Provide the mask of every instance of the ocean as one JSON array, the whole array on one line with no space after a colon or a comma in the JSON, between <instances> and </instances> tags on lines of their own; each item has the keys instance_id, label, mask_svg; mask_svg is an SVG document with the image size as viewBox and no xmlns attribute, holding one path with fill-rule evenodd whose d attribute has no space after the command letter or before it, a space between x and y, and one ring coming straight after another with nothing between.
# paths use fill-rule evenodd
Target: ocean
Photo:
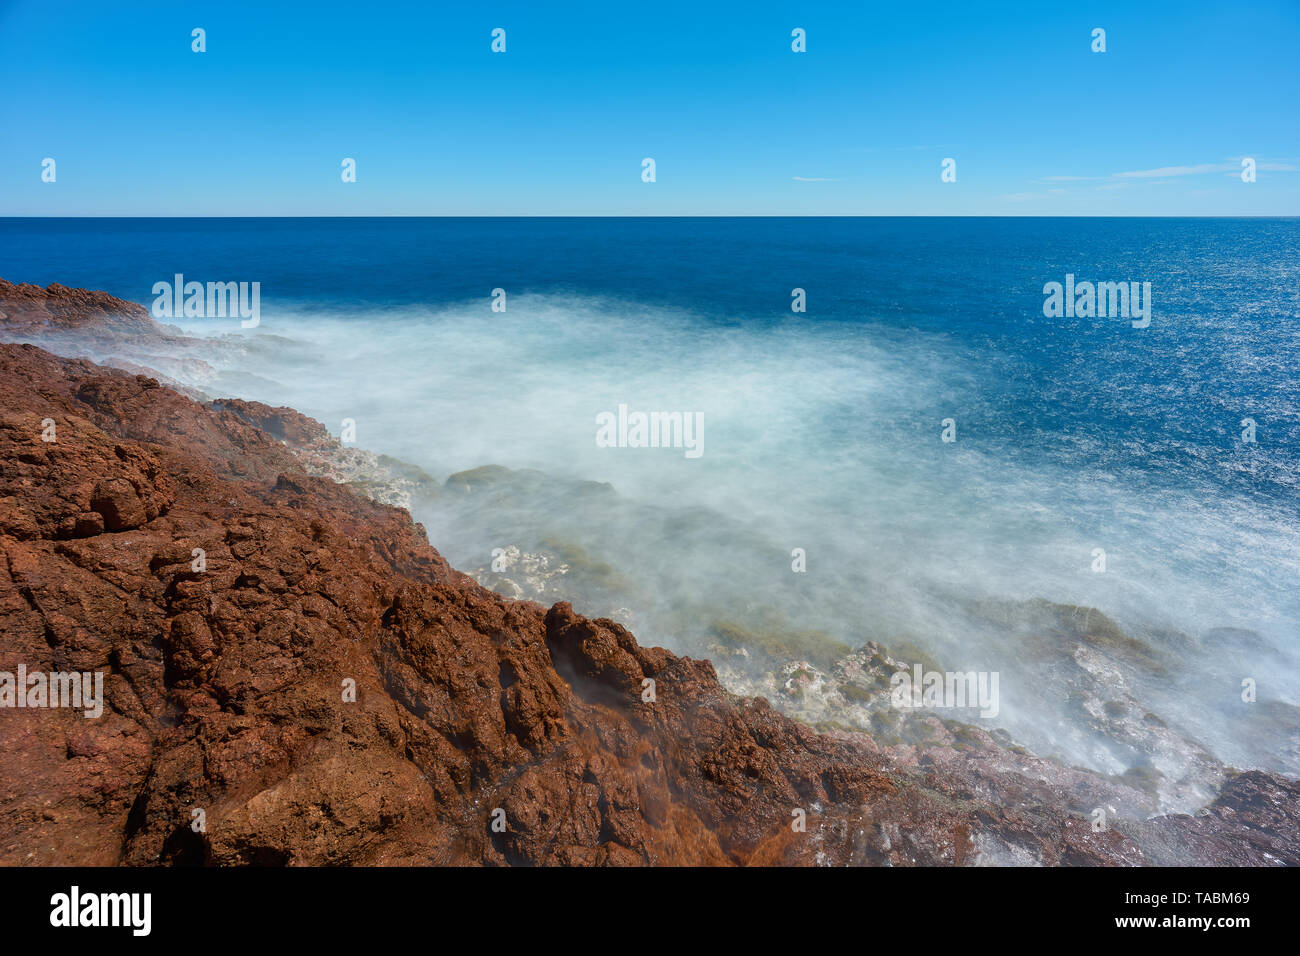
<instances>
[{"instance_id":1,"label":"ocean","mask_svg":"<svg viewBox=\"0 0 1300 956\"><path fill-rule=\"evenodd\" d=\"M783 665L831 676L844 654L869 640L948 670L1000 673L1001 704L992 722L1032 750L1115 774L1151 766L1168 778L1194 781L1206 762L1300 773L1300 219L897 218L519 219L0 219L0 278L99 289L152 307L155 282L260 282L260 323L246 330L235 318L163 318L196 335L241 337L237 361L227 349L189 383L207 392L296 407L338 434L352 421L358 446L412 463L437 479L494 464L513 471L473 473L484 494L447 494L412 508L443 555L462 570L489 569L495 549L517 548L551 570L546 598L625 621L641 641L713 660L730 689L783 695ZM1144 315L1048 314L1046 285L1121 282L1125 291L1148 289ZM643 448L620 426L599 439L598 422L677 412L696 442ZM822 711L819 718L854 727L857 718Z\"/></svg>"}]
</instances>

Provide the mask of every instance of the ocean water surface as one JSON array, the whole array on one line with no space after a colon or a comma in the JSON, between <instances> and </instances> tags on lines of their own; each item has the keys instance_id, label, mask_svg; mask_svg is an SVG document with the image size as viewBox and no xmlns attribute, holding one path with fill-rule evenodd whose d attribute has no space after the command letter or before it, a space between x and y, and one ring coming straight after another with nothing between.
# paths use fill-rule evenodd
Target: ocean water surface
<instances>
[{"instance_id":1,"label":"ocean water surface","mask_svg":"<svg viewBox=\"0 0 1300 956\"><path fill-rule=\"evenodd\" d=\"M223 318L169 320L196 335L238 336L247 347L193 384L207 392L293 406L339 431L352 418L358 446L401 458L439 479L488 464L528 470L483 496L446 495L415 508L434 545L463 570L488 566L494 547L557 555L572 571L558 586L580 611L626 619L641 641L716 659L719 646L783 654L829 669L838 653L870 641L911 649L949 669L1000 672L1002 705L994 722L1034 749L1115 774L1152 760L1164 774L1187 772L1173 757L1100 732L1044 644L1067 640L1069 627L1104 635L1112 694L1229 765L1300 771L1300 221L1284 219L168 219L0 220L0 277L99 289L152 306L154 284L182 272L187 280L261 282L261 321L255 330ZM1152 313L1145 329L1122 317L1045 317L1045 283L1150 282ZM599 447L596 416L619 408L700 415L702 455L675 448ZM1256 704L1241 701L1243 680L1256 683ZM792 312L792 290L804 289L806 312ZM792 572L793 549L806 553L806 572ZM493 289L504 289L506 310L492 311Z\"/></svg>"}]
</instances>

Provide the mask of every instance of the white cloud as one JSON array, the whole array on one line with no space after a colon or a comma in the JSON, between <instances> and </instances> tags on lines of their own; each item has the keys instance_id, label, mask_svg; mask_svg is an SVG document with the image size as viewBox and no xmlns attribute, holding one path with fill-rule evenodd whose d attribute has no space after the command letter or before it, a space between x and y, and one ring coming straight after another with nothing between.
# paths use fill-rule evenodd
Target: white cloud
<instances>
[{"instance_id":1,"label":"white cloud","mask_svg":"<svg viewBox=\"0 0 1300 956\"><path fill-rule=\"evenodd\" d=\"M1190 166L1170 166L1144 170L1120 172L1113 174L1113 178L1155 178L1175 176L1197 175L1231 170L1234 166L1225 163L1213 164L1206 163Z\"/></svg>"},{"instance_id":2,"label":"white cloud","mask_svg":"<svg viewBox=\"0 0 1300 956\"><path fill-rule=\"evenodd\" d=\"M1159 177L1196 175L1219 172L1232 173L1239 173L1241 169L1241 158L1229 162L1214 164L1201 164L1190 166L1173 166L1147 170L1124 172L1113 174L1117 178L1155 178ZM1290 172L1298 170L1295 165L1283 163L1257 161L1256 168L1261 171Z\"/></svg>"},{"instance_id":3,"label":"white cloud","mask_svg":"<svg viewBox=\"0 0 1300 956\"><path fill-rule=\"evenodd\" d=\"M1096 189L1120 189L1138 180L1149 181L1147 185L1169 185L1173 178L1218 173L1229 176L1239 176L1241 169L1241 156L1224 162L1176 166L1168 166L1149 169L1118 172L1105 177L1095 176L1059 175L1041 177L1029 181L1034 184L1085 182L1100 182ZM1294 172L1300 170L1297 166L1290 163L1257 161L1256 168L1262 172Z\"/></svg>"}]
</instances>

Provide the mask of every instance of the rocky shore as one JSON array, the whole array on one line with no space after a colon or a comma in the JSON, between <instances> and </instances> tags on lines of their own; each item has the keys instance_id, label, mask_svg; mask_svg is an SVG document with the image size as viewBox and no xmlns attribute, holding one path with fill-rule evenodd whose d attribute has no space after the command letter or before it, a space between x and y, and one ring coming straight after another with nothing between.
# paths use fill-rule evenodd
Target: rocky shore
<instances>
[{"instance_id":1,"label":"rocky shore","mask_svg":"<svg viewBox=\"0 0 1300 956\"><path fill-rule=\"evenodd\" d=\"M449 567L405 509L416 497L460 493L499 475L463 473L442 484L400 462L339 444L322 425L290 409L206 396L172 377L183 362L191 382L203 372L190 339L153 321L144 308L98 292L0 282L0 381L0 671L103 672L106 703L96 720L70 709L0 709L0 864L702 865L1259 865L1300 864L1300 783L1266 773L1215 768L1216 793L1196 815L1151 815L1150 782L1076 769L1029 753L1002 734L925 714L872 732L819 720L821 731L781 714L762 698L728 694L711 663L641 646L621 622L580 617L564 600L566 565L543 556L506 552L495 591ZM762 690L802 695L811 722L845 703L863 705L896 663L886 648L867 646L833 662L796 667ZM1128 728L1166 745L1157 726Z\"/></svg>"}]
</instances>

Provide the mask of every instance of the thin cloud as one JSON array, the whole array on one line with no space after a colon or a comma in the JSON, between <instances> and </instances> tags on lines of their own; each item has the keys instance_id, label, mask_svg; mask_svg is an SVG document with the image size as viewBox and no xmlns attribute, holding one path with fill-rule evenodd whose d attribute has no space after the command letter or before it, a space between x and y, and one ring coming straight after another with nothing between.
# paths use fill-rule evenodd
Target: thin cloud
<instances>
[{"instance_id":1,"label":"thin cloud","mask_svg":"<svg viewBox=\"0 0 1300 956\"><path fill-rule=\"evenodd\" d=\"M1053 175L1029 180L1034 184L1089 182L1099 182L1095 189L1120 189L1138 180L1149 181L1148 185L1170 185L1172 178L1220 173L1229 176L1240 175L1242 157L1234 157L1224 162L1160 167L1149 169L1124 171L1103 176ZM1256 169L1262 172L1294 172L1300 170L1296 165L1284 162L1271 162L1257 161Z\"/></svg>"},{"instance_id":2,"label":"thin cloud","mask_svg":"<svg viewBox=\"0 0 1300 956\"><path fill-rule=\"evenodd\" d=\"M1157 178L1206 174L1211 173L1239 173L1241 169L1241 162L1244 157L1238 157L1227 162L1214 164L1208 163L1189 166L1175 166L1144 170L1124 172L1113 174L1114 178ZM1257 161L1256 168L1261 171L1287 172L1296 171L1296 166L1284 163Z\"/></svg>"},{"instance_id":3,"label":"thin cloud","mask_svg":"<svg viewBox=\"0 0 1300 956\"><path fill-rule=\"evenodd\" d=\"M816 177L808 177L794 176L792 180L799 182L827 182L842 181L838 178Z\"/></svg>"},{"instance_id":4,"label":"thin cloud","mask_svg":"<svg viewBox=\"0 0 1300 956\"><path fill-rule=\"evenodd\" d=\"M1231 164L1225 163L1207 163L1189 166L1168 166L1145 170L1129 171L1112 174L1113 178L1122 179L1145 178L1156 178L1193 175L1228 171L1233 168Z\"/></svg>"}]
</instances>

